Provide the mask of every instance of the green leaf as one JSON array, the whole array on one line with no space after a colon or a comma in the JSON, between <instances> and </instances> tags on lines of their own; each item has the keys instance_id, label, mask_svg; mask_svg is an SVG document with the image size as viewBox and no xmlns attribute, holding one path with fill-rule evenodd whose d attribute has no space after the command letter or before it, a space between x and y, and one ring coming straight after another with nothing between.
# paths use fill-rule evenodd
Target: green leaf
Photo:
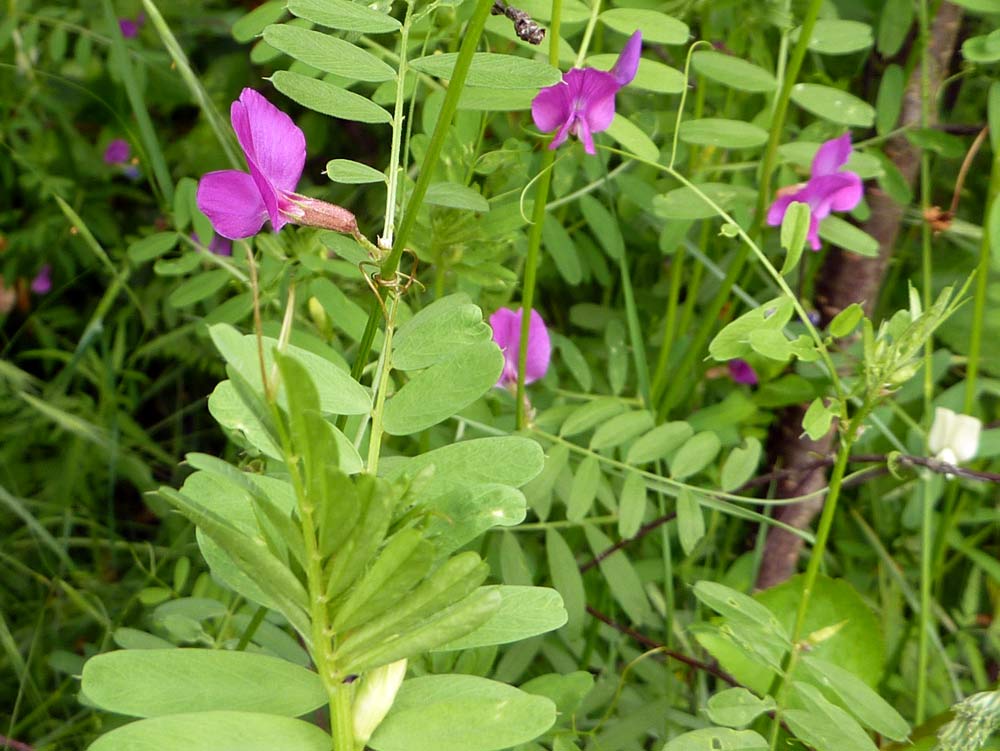
<instances>
[{"instance_id":1,"label":"green leaf","mask_svg":"<svg viewBox=\"0 0 1000 751\"><path fill-rule=\"evenodd\" d=\"M690 555L705 533L705 527L703 513L695 495L686 488L682 488L677 497L676 503L678 534L681 546L685 555Z\"/></svg>"},{"instance_id":2,"label":"green leaf","mask_svg":"<svg viewBox=\"0 0 1000 751\"><path fill-rule=\"evenodd\" d=\"M915 12L914 3L910 0L885 0L880 17L877 35L877 50L884 59L890 59L896 56L907 37L912 26ZM986 0L991 3L996 0Z\"/></svg>"},{"instance_id":3,"label":"green leaf","mask_svg":"<svg viewBox=\"0 0 1000 751\"><path fill-rule=\"evenodd\" d=\"M694 595L704 604L736 625L743 624L764 630L777 642L787 647L792 644L785 629L773 613L764 605L743 593L721 584L704 580L696 583L693 588Z\"/></svg>"},{"instance_id":4,"label":"green leaf","mask_svg":"<svg viewBox=\"0 0 1000 751\"><path fill-rule=\"evenodd\" d=\"M353 44L331 35L285 24L268 26L263 33L264 40L273 47L314 68L351 80L370 82L381 82L395 79L396 73L392 67L370 53Z\"/></svg>"},{"instance_id":5,"label":"green leaf","mask_svg":"<svg viewBox=\"0 0 1000 751\"><path fill-rule=\"evenodd\" d=\"M654 198L653 205L654 213L661 218L670 219L700 219L718 216L715 210L690 187L681 187ZM757 193L748 187L719 183L702 183L695 187L725 211L730 211L739 204L752 205Z\"/></svg>"},{"instance_id":6,"label":"green leaf","mask_svg":"<svg viewBox=\"0 0 1000 751\"><path fill-rule=\"evenodd\" d=\"M229 273L221 268L202 272L187 280L173 290L166 300L167 304L174 308L184 308L195 304L219 292L231 278Z\"/></svg>"},{"instance_id":7,"label":"green leaf","mask_svg":"<svg viewBox=\"0 0 1000 751\"><path fill-rule=\"evenodd\" d=\"M704 118L695 120L688 120L681 123L679 136L682 141L693 144L715 146L731 149L752 148L763 145L768 140L768 133L763 128L742 121L717 118Z\"/></svg>"},{"instance_id":8,"label":"green leaf","mask_svg":"<svg viewBox=\"0 0 1000 751\"><path fill-rule=\"evenodd\" d=\"M874 124L875 114L874 108L863 100L843 90L818 84L800 83L793 85L791 98L797 105L811 113L838 124L867 128Z\"/></svg>"},{"instance_id":9,"label":"green leaf","mask_svg":"<svg viewBox=\"0 0 1000 751\"><path fill-rule=\"evenodd\" d=\"M875 125L877 134L884 136L894 129L898 121L901 110L905 84L903 68L895 63L889 65L882 74L875 105L876 114ZM903 0L909 5L909 0Z\"/></svg>"},{"instance_id":10,"label":"green leaf","mask_svg":"<svg viewBox=\"0 0 1000 751\"><path fill-rule=\"evenodd\" d=\"M834 415L833 411L825 405L821 398L816 398L809 406L803 418L803 429L812 440L818 440L827 433L830 429Z\"/></svg>"},{"instance_id":11,"label":"green leaf","mask_svg":"<svg viewBox=\"0 0 1000 751\"><path fill-rule=\"evenodd\" d=\"M1000 0L954 0L954 4L961 6L967 10L975 13L990 14L996 14L1000 13Z\"/></svg>"},{"instance_id":12,"label":"green leaf","mask_svg":"<svg viewBox=\"0 0 1000 751\"><path fill-rule=\"evenodd\" d=\"M709 345L709 352L715 360L724 361L745 356L751 353L750 337L765 329L779 331L789 322L794 311L794 307L790 298L776 298L749 311L725 326L715 337Z\"/></svg>"},{"instance_id":13,"label":"green leaf","mask_svg":"<svg viewBox=\"0 0 1000 751\"><path fill-rule=\"evenodd\" d=\"M720 725L737 728L747 725L763 713L773 710L776 705L774 699L770 696L761 699L745 688L736 687L724 690L710 697L706 706L706 713L711 721Z\"/></svg>"},{"instance_id":14,"label":"green leaf","mask_svg":"<svg viewBox=\"0 0 1000 751\"><path fill-rule=\"evenodd\" d=\"M654 416L647 410L629 412L613 417L596 429L590 441L589 448L594 451L603 451L620 445L653 428L655 424Z\"/></svg>"},{"instance_id":15,"label":"green leaf","mask_svg":"<svg viewBox=\"0 0 1000 751\"><path fill-rule=\"evenodd\" d=\"M470 484L427 500L423 505L430 516L425 531L425 536L433 541L439 553L449 553L474 539L484 532L496 526L513 526L523 521L526 515L526 501L523 493L507 485L499 484Z\"/></svg>"},{"instance_id":16,"label":"green leaf","mask_svg":"<svg viewBox=\"0 0 1000 751\"><path fill-rule=\"evenodd\" d=\"M601 475L600 465L597 457L591 455L584 458L580 463L574 475L569 494L568 506L566 514L569 520L575 522L582 521L589 513L593 505Z\"/></svg>"},{"instance_id":17,"label":"green leaf","mask_svg":"<svg viewBox=\"0 0 1000 751\"><path fill-rule=\"evenodd\" d=\"M419 370L448 359L458 350L491 339L491 329L484 320L481 309L470 302L469 297L462 292L437 299L399 327L393 341L392 363L394 368L402 370Z\"/></svg>"},{"instance_id":18,"label":"green leaf","mask_svg":"<svg viewBox=\"0 0 1000 751\"><path fill-rule=\"evenodd\" d=\"M861 321L864 316L864 309L857 303L853 303L835 316L828 326L828 330L831 336L838 338L844 337L850 334L857 326Z\"/></svg>"},{"instance_id":19,"label":"green leaf","mask_svg":"<svg viewBox=\"0 0 1000 751\"><path fill-rule=\"evenodd\" d=\"M874 43L872 29L868 24L856 21L836 19L820 19L815 24L809 43L809 49L820 54L835 55L851 54L871 47ZM796 29L792 34L792 40L797 41L801 29Z\"/></svg>"},{"instance_id":20,"label":"green leaf","mask_svg":"<svg viewBox=\"0 0 1000 751\"><path fill-rule=\"evenodd\" d=\"M837 696L843 706L863 724L878 733L894 740L903 741L909 736L910 727L904 718L874 690L854 674L834 663L811 655L804 655L801 664L810 680L818 685L829 689Z\"/></svg>"},{"instance_id":21,"label":"green leaf","mask_svg":"<svg viewBox=\"0 0 1000 751\"><path fill-rule=\"evenodd\" d=\"M82 679L82 690L88 699L103 710L136 717L151 717L191 712L229 710L298 717L325 705L328 700L320 678L316 673L278 658L256 653L203 649L143 649L110 652L93 657L85 663Z\"/></svg>"},{"instance_id":22,"label":"green leaf","mask_svg":"<svg viewBox=\"0 0 1000 751\"><path fill-rule=\"evenodd\" d=\"M131 244L128 248L127 253L130 261L135 264L141 264L160 257L174 248L181 237L175 232L163 232L148 236Z\"/></svg>"},{"instance_id":23,"label":"green leaf","mask_svg":"<svg viewBox=\"0 0 1000 751\"><path fill-rule=\"evenodd\" d=\"M337 657L349 672L358 673L405 658L409 658L435 650L444 643L457 639L474 631L490 620L498 609L501 599L498 593L491 588L483 587L447 608L437 610L419 623L407 622L398 631L388 634L359 653L347 651Z\"/></svg>"},{"instance_id":24,"label":"green leaf","mask_svg":"<svg viewBox=\"0 0 1000 751\"><path fill-rule=\"evenodd\" d=\"M474 56L466 78L466 85L500 89L530 89L534 90L557 83L562 79L561 71L545 63L515 55L484 52L476 52ZM459 53L444 53L426 56L410 61L410 66L416 70L443 79L451 79Z\"/></svg>"},{"instance_id":25,"label":"green leaf","mask_svg":"<svg viewBox=\"0 0 1000 751\"><path fill-rule=\"evenodd\" d=\"M549 528L546 532L546 553L549 573L553 585L561 595L567 615L567 629L572 634L581 634L584 622L586 602L584 586L576 558L572 550L557 530Z\"/></svg>"},{"instance_id":26,"label":"green leaf","mask_svg":"<svg viewBox=\"0 0 1000 751\"><path fill-rule=\"evenodd\" d=\"M606 131L608 135L616 141L626 150L650 162L657 162L659 158L659 148L644 131L623 115L619 113L615 115L611 125ZM546 219L551 219L551 215L546 213Z\"/></svg>"},{"instance_id":27,"label":"green leaf","mask_svg":"<svg viewBox=\"0 0 1000 751\"><path fill-rule=\"evenodd\" d=\"M804 701L808 709L787 709L783 716L789 726L798 738L818 751L877 751L875 744L854 719L847 712L828 701L816 687L800 682L792 682L796 696Z\"/></svg>"},{"instance_id":28,"label":"green leaf","mask_svg":"<svg viewBox=\"0 0 1000 751\"><path fill-rule=\"evenodd\" d=\"M766 93L777 89L777 80L771 72L745 60L716 51L698 50L692 56L692 67L701 75L739 90Z\"/></svg>"},{"instance_id":29,"label":"green leaf","mask_svg":"<svg viewBox=\"0 0 1000 751\"><path fill-rule=\"evenodd\" d=\"M762 449L760 441L752 436L745 440L744 445L733 449L725 461L721 472L720 487L725 491L730 492L741 486L751 478L756 470L759 462Z\"/></svg>"},{"instance_id":30,"label":"green leaf","mask_svg":"<svg viewBox=\"0 0 1000 751\"><path fill-rule=\"evenodd\" d=\"M241 751L272 751L279 748L283 751L330 751L332 738L315 725L299 720L273 715L228 711L211 711L172 715L141 720L118 728L102 736L89 747L88 751L156 751L168 749L184 749L188 751L218 751L223 748L237 748Z\"/></svg>"},{"instance_id":31,"label":"green leaf","mask_svg":"<svg viewBox=\"0 0 1000 751\"><path fill-rule=\"evenodd\" d=\"M372 406L370 393L346 372L330 361L311 352L292 345L286 345L284 354L299 361L310 374L319 394L321 408L324 413L342 415L364 414L370 411ZM257 348L257 338L253 335L241 335L232 327L225 324L217 324L210 327L209 331L213 341L229 365L259 394L263 393L260 361ZM263 336L264 368L269 374L273 367L273 351L278 341ZM283 388L278 389L278 403L287 409L288 400Z\"/></svg>"},{"instance_id":32,"label":"green leaf","mask_svg":"<svg viewBox=\"0 0 1000 751\"><path fill-rule=\"evenodd\" d=\"M383 173L367 165L355 161L344 159L335 159L328 161L325 172L331 181L343 184L360 184L386 182L386 178Z\"/></svg>"},{"instance_id":33,"label":"green leaf","mask_svg":"<svg viewBox=\"0 0 1000 751\"><path fill-rule=\"evenodd\" d=\"M490 87L465 85L459 99L458 109L474 111L499 111L510 112L530 109L532 100L537 92L535 89L498 89Z\"/></svg>"},{"instance_id":34,"label":"green leaf","mask_svg":"<svg viewBox=\"0 0 1000 751\"><path fill-rule=\"evenodd\" d=\"M793 270L798 264L804 249L808 234L810 223L810 209L807 203L793 201L787 208L781 224L780 239L781 245L786 251L786 257L780 272L783 276Z\"/></svg>"},{"instance_id":35,"label":"green leaf","mask_svg":"<svg viewBox=\"0 0 1000 751\"><path fill-rule=\"evenodd\" d=\"M769 747L767 741L756 732L748 730L736 730L725 728L705 728L685 733L672 739L660 751L766 751Z\"/></svg>"},{"instance_id":36,"label":"green leaf","mask_svg":"<svg viewBox=\"0 0 1000 751\"><path fill-rule=\"evenodd\" d=\"M619 400L611 397L601 397L588 402L571 414L563 423L560 430L560 435L564 437L570 437L586 431L603 423L624 411L626 406Z\"/></svg>"},{"instance_id":37,"label":"green leaf","mask_svg":"<svg viewBox=\"0 0 1000 751\"><path fill-rule=\"evenodd\" d=\"M556 721L556 706L549 698L528 694L511 686L471 675L429 675L404 681L389 713L376 730L368 745L377 751L497 751L531 741L549 729Z\"/></svg>"},{"instance_id":38,"label":"green leaf","mask_svg":"<svg viewBox=\"0 0 1000 751\"><path fill-rule=\"evenodd\" d=\"M673 421L658 426L635 441L629 449L626 460L628 464L639 465L661 460L666 458L669 454L693 436L694 431L688 423L681 421Z\"/></svg>"},{"instance_id":39,"label":"green leaf","mask_svg":"<svg viewBox=\"0 0 1000 751\"><path fill-rule=\"evenodd\" d=\"M717 456L721 448L721 444L717 435L711 431L704 431L696 434L682 445L669 460L670 472L673 479L681 480L697 473L706 468Z\"/></svg>"},{"instance_id":40,"label":"green leaf","mask_svg":"<svg viewBox=\"0 0 1000 751\"><path fill-rule=\"evenodd\" d=\"M532 679L521 685L521 690L529 693L548 697L554 702L560 715L567 716L574 714L588 693L593 689L595 681L591 673L584 671L575 671L567 674L551 673L542 675Z\"/></svg>"},{"instance_id":41,"label":"green leaf","mask_svg":"<svg viewBox=\"0 0 1000 751\"><path fill-rule=\"evenodd\" d=\"M341 88L333 84L288 71L278 71L270 78L276 89L304 107L329 116L342 119L374 124L391 123L392 118L388 111L364 97Z\"/></svg>"},{"instance_id":42,"label":"green leaf","mask_svg":"<svg viewBox=\"0 0 1000 751\"><path fill-rule=\"evenodd\" d=\"M580 209L592 233L606 253L610 259L619 260L624 253L625 246L618 222L608 209L599 201L588 193L579 199Z\"/></svg>"},{"instance_id":43,"label":"green leaf","mask_svg":"<svg viewBox=\"0 0 1000 751\"><path fill-rule=\"evenodd\" d=\"M584 279L578 252L573 240L562 224L550 213L546 213L543 221L542 236L545 249L551 257L563 279L570 285L577 285ZM623 146L627 145L619 141Z\"/></svg>"},{"instance_id":44,"label":"green leaf","mask_svg":"<svg viewBox=\"0 0 1000 751\"><path fill-rule=\"evenodd\" d=\"M395 32L401 28L400 22L386 13L349 0L288 0L287 6L290 12L300 18L306 19L322 26L343 30L374 34Z\"/></svg>"},{"instance_id":45,"label":"green leaf","mask_svg":"<svg viewBox=\"0 0 1000 751\"><path fill-rule=\"evenodd\" d=\"M781 362L787 362L793 354L792 342L790 342L782 331L771 328L764 328L749 332L747 341L753 351L766 357Z\"/></svg>"},{"instance_id":46,"label":"green leaf","mask_svg":"<svg viewBox=\"0 0 1000 751\"><path fill-rule=\"evenodd\" d=\"M567 613L558 590L543 587L499 585L487 588L497 590L501 597L500 606L490 618L475 630L460 638L437 647L435 651L451 651L519 641L560 628L567 622Z\"/></svg>"},{"instance_id":47,"label":"green leaf","mask_svg":"<svg viewBox=\"0 0 1000 751\"><path fill-rule=\"evenodd\" d=\"M265 27L278 21L284 16L286 9L284 0L269 0L240 18L232 25L231 34L236 41L245 44L251 41L261 33Z\"/></svg>"},{"instance_id":48,"label":"green leaf","mask_svg":"<svg viewBox=\"0 0 1000 751\"><path fill-rule=\"evenodd\" d=\"M407 435L421 431L452 416L479 398L497 383L503 369L504 361L503 354L494 342L490 340L481 342L455 352L453 357L419 372L386 402L382 426L389 435Z\"/></svg>"},{"instance_id":49,"label":"green leaf","mask_svg":"<svg viewBox=\"0 0 1000 751\"><path fill-rule=\"evenodd\" d=\"M993 63L1000 61L1000 28L987 35L982 35L969 38L962 44L962 53L964 58L971 62L986 64Z\"/></svg>"},{"instance_id":50,"label":"green leaf","mask_svg":"<svg viewBox=\"0 0 1000 751\"><path fill-rule=\"evenodd\" d=\"M619 509L618 532L620 537L627 538L634 536L638 531L645 515L647 502L646 487L644 479L638 472L628 471L626 473L619 499Z\"/></svg>"},{"instance_id":51,"label":"green leaf","mask_svg":"<svg viewBox=\"0 0 1000 751\"><path fill-rule=\"evenodd\" d=\"M671 45L682 45L687 43L690 33L687 25L671 16L652 10L625 8L615 8L601 13L599 19L610 28L628 36L632 35L636 30L641 30L643 42Z\"/></svg>"},{"instance_id":52,"label":"green leaf","mask_svg":"<svg viewBox=\"0 0 1000 751\"><path fill-rule=\"evenodd\" d=\"M601 560L598 566L615 600L619 603L633 625L639 626L654 622L654 615L642 585L642 581L626 555L616 553ZM612 541L594 526L586 525L584 530L590 547L595 556L602 553L612 546Z\"/></svg>"},{"instance_id":53,"label":"green leaf","mask_svg":"<svg viewBox=\"0 0 1000 751\"><path fill-rule=\"evenodd\" d=\"M682 92L687 84L684 75L681 71L657 61L644 58L640 58L635 78L629 84L629 89L639 89L664 94L678 94ZM618 60L619 55L611 53L588 56L586 60L587 66L604 71L610 71Z\"/></svg>"},{"instance_id":54,"label":"green leaf","mask_svg":"<svg viewBox=\"0 0 1000 751\"><path fill-rule=\"evenodd\" d=\"M536 441L516 436L502 436L476 439L450 444L402 461L394 467L384 460L387 480L399 480L404 474L413 477L426 473L429 468L433 468L429 478L420 485L424 496L430 498L443 493L461 490L475 484L499 483L513 487L520 487L538 475L544 465L544 455L541 447Z\"/></svg>"},{"instance_id":55,"label":"green leaf","mask_svg":"<svg viewBox=\"0 0 1000 751\"><path fill-rule=\"evenodd\" d=\"M490 208L488 201L477 191L472 188L456 183L446 182L432 183L427 190L424 202L431 205L481 212L488 212Z\"/></svg>"}]
</instances>

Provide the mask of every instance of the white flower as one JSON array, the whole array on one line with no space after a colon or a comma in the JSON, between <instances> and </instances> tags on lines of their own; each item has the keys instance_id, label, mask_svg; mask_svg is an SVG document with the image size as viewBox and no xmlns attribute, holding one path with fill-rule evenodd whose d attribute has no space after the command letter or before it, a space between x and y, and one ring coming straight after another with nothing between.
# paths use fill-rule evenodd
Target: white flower
<instances>
[{"instance_id":1,"label":"white flower","mask_svg":"<svg viewBox=\"0 0 1000 751\"><path fill-rule=\"evenodd\" d=\"M365 674L353 705L353 722L355 739L362 745L366 744L375 730L389 712L406 672L407 660L403 659L374 669Z\"/></svg>"},{"instance_id":2,"label":"white flower","mask_svg":"<svg viewBox=\"0 0 1000 751\"><path fill-rule=\"evenodd\" d=\"M979 419L968 415L958 414L946 408L936 407L935 416L928 438L929 449L938 460L954 465L973 459L977 453L982 423Z\"/></svg>"}]
</instances>

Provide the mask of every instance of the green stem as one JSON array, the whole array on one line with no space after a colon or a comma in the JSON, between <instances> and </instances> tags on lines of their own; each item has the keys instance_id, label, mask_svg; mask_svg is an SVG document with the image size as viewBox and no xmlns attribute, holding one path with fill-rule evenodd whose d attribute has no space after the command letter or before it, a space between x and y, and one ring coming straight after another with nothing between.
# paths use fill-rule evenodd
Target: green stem
<instances>
[{"instance_id":1,"label":"green stem","mask_svg":"<svg viewBox=\"0 0 1000 751\"><path fill-rule=\"evenodd\" d=\"M376 474L379 460L383 430L383 423L384 407L391 369L391 352L398 298L397 294L392 294L389 302L386 319L385 336L378 368L375 377L375 382L377 390L375 406L373 411L366 471L372 475Z\"/></svg>"},{"instance_id":2,"label":"green stem","mask_svg":"<svg viewBox=\"0 0 1000 751\"><path fill-rule=\"evenodd\" d=\"M921 481L922 501L920 604L918 630L918 658L915 721L918 726L924 721L926 713L927 677L929 654L928 632L931 627L931 594L932 576L931 565L934 557L932 527L933 523L933 496L930 477ZM918 5L919 13L920 61L921 127L928 128L930 120L930 85L929 10L927 0L920 0ZM930 222L921 222L921 256L923 309L928 311L932 303L933 272ZM931 414L934 386L932 367L933 349L933 337L928 337L924 347L923 368L923 397L925 418ZM930 162L929 154L925 149L920 156L920 193L921 215L926 217L931 195Z\"/></svg>"},{"instance_id":3,"label":"green stem","mask_svg":"<svg viewBox=\"0 0 1000 751\"><path fill-rule=\"evenodd\" d=\"M467 74L493 4L491 0L479 0L472 17L468 23L447 92L413 190L410 197L390 254L382 265L380 273L383 279L391 280L395 277L402 254L415 226L423 200L432 178L461 96Z\"/></svg>"},{"instance_id":4,"label":"green stem","mask_svg":"<svg viewBox=\"0 0 1000 751\"><path fill-rule=\"evenodd\" d=\"M864 412L859 412L842 433L842 442L832 473L818 528L816 539L810 555L791 635L791 647L784 670L781 674L779 688L771 693L777 696L778 700L771 731L770 744L771 751L776 751L785 694L793 679L793 674L803 647L800 643L809 605L835 516L841 487L850 454L855 423L860 421Z\"/></svg>"},{"instance_id":5,"label":"green stem","mask_svg":"<svg viewBox=\"0 0 1000 751\"><path fill-rule=\"evenodd\" d=\"M527 422L527 399L525 387L525 375L527 352L539 253L551 179L552 167L555 157L554 152L546 147L542 155L532 214L532 224L529 233L527 254L522 285L522 315L518 349L518 369L516 385L516 427L523 430ZM554 68L559 66L559 37L561 18L561 0L552 0L552 11L549 32L549 62ZM596 8L600 0L594 0ZM581 45L581 54L585 47Z\"/></svg>"},{"instance_id":6,"label":"green stem","mask_svg":"<svg viewBox=\"0 0 1000 751\"><path fill-rule=\"evenodd\" d=\"M398 184L405 103L405 84L408 67L407 51L413 4L408 1L400 35L400 55L398 61L399 65L396 80L397 87L394 107L393 124L389 167L387 173L388 178L385 217L380 244L384 243L386 247L392 247L396 212Z\"/></svg>"}]
</instances>

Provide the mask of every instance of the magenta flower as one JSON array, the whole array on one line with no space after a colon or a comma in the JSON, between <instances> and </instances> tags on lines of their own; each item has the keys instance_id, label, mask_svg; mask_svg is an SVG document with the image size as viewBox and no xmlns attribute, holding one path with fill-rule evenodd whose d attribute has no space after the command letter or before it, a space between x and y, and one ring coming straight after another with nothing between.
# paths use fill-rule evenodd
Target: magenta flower
<instances>
[{"instance_id":1,"label":"magenta flower","mask_svg":"<svg viewBox=\"0 0 1000 751\"><path fill-rule=\"evenodd\" d=\"M119 18L119 25L122 35L126 38L133 38L137 36L140 28L144 25L145 19L144 13L140 12L135 20L124 18Z\"/></svg>"},{"instance_id":2,"label":"magenta flower","mask_svg":"<svg viewBox=\"0 0 1000 751\"><path fill-rule=\"evenodd\" d=\"M41 268L37 275L33 279L30 286L32 292L39 295L44 295L51 291L52 286L51 275L51 264L44 264Z\"/></svg>"},{"instance_id":3,"label":"magenta flower","mask_svg":"<svg viewBox=\"0 0 1000 751\"><path fill-rule=\"evenodd\" d=\"M232 256L232 241L217 234L213 233L211 242L208 246L208 250L216 255L225 256ZM192 232L190 236L192 240L200 245L204 245L196 232Z\"/></svg>"},{"instance_id":4,"label":"magenta flower","mask_svg":"<svg viewBox=\"0 0 1000 751\"><path fill-rule=\"evenodd\" d=\"M730 376L734 382L753 386L758 384L758 377L752 366L746 361L742 359L733 359L727 363Z\"/></svg>"},{"instance_id":5,"label":"magenta flower","mask_svg":"<svg viewBox=\"0 0 1000 751\"><path fill-rule=\"evenodd\" d=\"M773 227L781 224L788 206L793 202L802 202L809 205L811 213L808 239L812 250L819 250L821 245L818 235L819 223L833 211L849 211L855 208L862 198L863 189L861 177L852 171L839 169L848 161L852 150L850 134L846 133L841 137L830 140L821 145L812 162L810 179L805 185L793 186L778 191L778 197L768 210L767 223Z\"/></svg>"},{"instance_id":6,"label":"magenta flower","mask_svg":"<svg viewBox=\"0 0 1000 751\"><path fill-rule=\"evenodd\" d=\"M578 136L588 154L596 154L592 134L607 129L611 124L615 114L615 97L618 91L633 80L638 68L642 44L641 31L636 31L628 40L611 72L600 71L592 68L572 69L564 74L562 82L541 89L532 102L532 118L541 132L549 132L558 128L558 132L549 145L550 150L564 143L570 134Z\"/></svg>"},{"instance_id":7,"label":"magenta flower","mask_svg":"<svg viewBox=\"0 0 1000 751\"><path fill-rule=\"evenodd\" d=\"M130 154L130 147L128 142L123 139L114 139L108 145L105 150L103 157L106 164L124 164L129 160Z\"/></svg>"},{"instance_id":8,"label":"magenta flower","mask_svg":"<svg viewBox=\"0 0 1000 751\"><path fill-rule=\"evenodd\" d=\"M490 318L490 324L493 330L493 339L503 351L505 361L503 371L496 386L510 387L516 385L523 309L515 311L508 308L500 308ZM548 369L551 355L551 344L548 332L543 320L536 310L532 310L530 318L525 373L525 383L531 383L543 377Z\"/></svg>"},{"instance_id":9,"label":"magenta flower","mask_svg":"<svg viewBox=\"0 0 1000 751\"><path fill-rule=\"evenodd\" d=\"M218 234L230 239L242 239L255 235L269 218L275 233L288 223L305 224L342 232L357 233L357 224L354 215L341 207L294 193L303 170L306 156L305 136L289 117L252 89L246 87L231 107L231 122L248 163L249 173L233 170L216 171L204 175L199 183L197 194L197 206L211 221Z\"/></svg>"}]
</instances>

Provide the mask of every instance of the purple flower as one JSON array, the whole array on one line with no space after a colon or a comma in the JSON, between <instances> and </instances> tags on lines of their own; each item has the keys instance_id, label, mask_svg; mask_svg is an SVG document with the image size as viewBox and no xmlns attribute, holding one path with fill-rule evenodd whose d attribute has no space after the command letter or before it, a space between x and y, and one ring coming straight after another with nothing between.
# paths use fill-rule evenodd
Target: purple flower
<instances>
[{"instance_id":1,"label":"purple flower","mask_svg":"<svg viewBox=\"0 0 1000 751\"><path fill-rule=\"evenodd\" d=\"M123 139L114 139L108 145L105 150L103 158L106 164L123 164L128 161L130 154L130 147L128 142Z\"/></svg>"},{"instance_id":2,"label":"purple flower","mask_svg":"<svg viewBox=\"0 0 1000 751\"><path fill-rule=\"evenodd\" d=\"M44 264L31 283L30 288L35 294L42 295L46 294L51 291L52 286L51 275L51 264Z\"/></svg>"},{"instance_id":3,"label":"purple flower","mask_svg":"<svg viewBox=\"0 0 1000 751\"><path fill-rule=\"evenodd\" d=\"M818 235L818 224L833 211L849 211L856 207L862 198L863 189L861 177L854 172L839 169L849 160L851 152L851 141L849 132L840 137L830 140L821 145L812 162L810 179L805 185L779 190L779 195L768 211L767 223L773 227L781 224L788 206L793 202L802 202L809 205L811 213L808 239L812 250L819 250L821 245Z\"/></svg>"},{"instance_id":4,"label":"purple flower","mask_svg":"<svg viewBox=\"0 0 1000 751\"><path fill-rule=\"evenodd\" d=\"M734 382L753 386L758 384L758 377L752 366L746 361L742 359L733 359L727 363L730 376Z\"/></svg>"},{"instance_id":5,"label":"purple flower","mask_svg":"<svg viewBox=\"0 0 1000 751\"><path fill-rule=\"evenodd\" d=\"M505 361L504 368L497 385L510 387L517 383L518 363L523 310L514 310L507 308L500 308L490 318L490 324L493 330L493 339L503 351ZM531 311L525 369L525 383L530 383L543 377L548 369L551 355L551 344L547 329L540 315L535 309Z\"/></svg>"},{"instance_id":6,"label":"purple flower","mask_svg":"<svg viewBox=\"0 0 1000 751\"><path fill-rule=\"evenodd\" d=\"M341 207L294 193L302 173L306 156L305 136L289 116L276 108L255 90L246 87L231 107L231 122L248 163L249 173L233 170L211 172L202 177L197 190L197 206L210 220L217 233L229 239L242 239L255 235L269 218L275 233L288 223L305 224L342 232L357 233L357 224L354 215Z\"/></svg>"},{"instance_id":7,"label":"purple flower","mask_svg":"<svg viewBox=\"0 0 1000 751\"><path fill-rule=\"evenodd\" d=\"M558 132L549 145L549 149L555 149L564 142L570 134L578 136L588 154L596 154L592 134L607 129L611 124L615 114L615 94L634 79L638 68L642 44L641 31L636 31L628 40L615 65L609 73L591 68L573 69L564 73L562 82L541 89L532 102L532 117L537 127L543 132L549 132L558 128Z\"/></svg>"},{"instance_id":8,"label":"purple flower","mask_svg":"<svg viewBox=\"0 0 1000 751\"><path fill-rule=\"evenodd\" d=\"M145 21L145 17L144 13L140 12L135 20L124 18L119 18L119 25L122 35L126 38L133 38L137 36L140 29Z\"/></svg>"},{"instance_id":9,"label":"purple flower","mask_svg":"<svg viewBox=\"0 0 1000 751\"><path fill-rule=\"evenodd\" d=\"M216 255L225 256L232 256L232 241L217 234L213 233L211 242L208 246L208 250ZM193 241L200 245L204 245L196 232L192 232L190 236Z\"/></svg>"}]
</instances>

